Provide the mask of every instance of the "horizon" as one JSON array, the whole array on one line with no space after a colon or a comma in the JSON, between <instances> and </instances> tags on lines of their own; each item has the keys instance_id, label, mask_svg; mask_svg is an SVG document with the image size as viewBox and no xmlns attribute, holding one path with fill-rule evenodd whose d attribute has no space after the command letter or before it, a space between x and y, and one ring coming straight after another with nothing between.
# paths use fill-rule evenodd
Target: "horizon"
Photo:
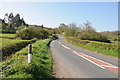
<instances>
[{"instance_id":1,"label":"horizon","mask_svg":"<svg viewBox=\"0 0 120 80\"><path fill-rule=\"evenodd\" d=\"M60 23L65 23L67 25L71 23L76 23L77 25L78 26L86 22L87 20L91 22L92 23L92 27L98 32L109 31L114 31L118 30L118 3L116 2L25 2L27 3L23 2L18 3L14 2L10 2L10 3L6 5L6 3L0 3L1 4L2 4L1 10L2 10L0 14L0 18L2 18L3 20L5 13L6 13L10 14L11 12L15 15L14 16L18 13L19 13L21 18L25 18L24 19L27 24L34 25L42 25L42 24L46 27L53 28L58 27Z\"/></svg>"}]
</instances>

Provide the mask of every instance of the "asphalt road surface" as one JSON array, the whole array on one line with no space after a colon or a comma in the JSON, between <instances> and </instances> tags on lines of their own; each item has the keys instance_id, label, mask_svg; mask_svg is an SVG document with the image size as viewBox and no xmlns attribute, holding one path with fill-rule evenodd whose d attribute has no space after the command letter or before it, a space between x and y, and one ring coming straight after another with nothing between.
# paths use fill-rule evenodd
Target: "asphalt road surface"
<instances>
[{"instance_id":1,"label":"asphalt road surface","mask_svg":"<svg viewBox=\"0 0 120 80\"><path fill-rule=\"evenodd\" d=\"M59 39L52 41L50 47L51 49L54 62L54 72L57 78L118 78L118 59L107 56L97 53L84 49L83 49L79 47L74 46L66 42L66 41L63 36L59 35L58 34Z\"/></svg>"}]
</instances>

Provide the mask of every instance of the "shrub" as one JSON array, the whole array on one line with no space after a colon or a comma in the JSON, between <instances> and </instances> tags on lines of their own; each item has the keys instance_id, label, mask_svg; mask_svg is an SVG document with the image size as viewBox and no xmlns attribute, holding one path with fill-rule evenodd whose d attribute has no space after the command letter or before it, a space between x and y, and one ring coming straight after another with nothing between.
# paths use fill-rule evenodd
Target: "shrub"
<instances>
[{"instance_id":1,"label":"shrub","mask_svg":"<svg viewBox=\"0 0 120 80\"><path fill-rule=\"evenodd\" d=\"M56 34L51 34L53 35L49 37L54 40L59 38L58 37Z\"/></svg>"},{"instance_id":2,"label":"shrub","mask_svg":"<svg viewBox=\"0 0 120 80\"><path fill-rule=\"evenodd\" d=\"M29 40L35 37L34 36L35 34L33 33L35 33L32 28L33 27L31 27L27 28L21 29L17 31L17 35L15 36L22 38L20 39L25 39Z\"/></svg>"},{"instance_id":3,"label":"shrub","mask_svg":"<svg viewBox=\"0 0 120 80\"><path fill-rule=\"evenodd\" d=\"M45 29L37 27L33 28L33 29L35 33L35 36L33 36L39 39L45 39L49 37L50 35L50 33Z\"/></svg>"},{"instance_id":4,"label":"shrub","mask_svg":"<svg viewBox=\"0 0 120 80\"><path fill-rule=\"evenodd\" d=\"M67 26L66 27L64 23L64 25L62 24L63 25L59 27L59 31L60 30L64 31L65 36L70 37L74 37L82 40L86 40L97 41L110 43L110 39L109 41L106 36L101 34L97 32L96 31L91 25L91 24L88 20L85 24L84 22L84 25L79 26L81 27L76 27L78 26L74 23L70 24Z\"/></svg>"},{"instance_id":5,"label":"shrub","mask_svg":"<svg viewBox=\"0 0 120 80\"><path fill-rule=\"evenodd\" d=\"M77 33L79 29L75 23L71 23L73 24L69 24L66 29L65 34L65 35L70 37L74 37L76 33Z\"/></svg>"},{"instance_id":6,"label":"shrub","mask_svg":"<svg viewBox=\"0 0 120 80\"><path fill-rule=\"evenodd\" d=\"M110 43L110 40L107 39L107 37L99 33L91 31L82 31L78 34L78 38L82 40L88 40L97 41Z\"/></svg>"},{"instance_id":7,"label":"shrub","mask_svg":"<svg viewBox=\"0 0 120 80\"><path fill-rule=\"evenodd\" d=\"M48 38L50 34L49 33L49 32L42 28L36 27L26 27L28 28L21 29L17 31L17 35L16 36L21 38L22 39L28 40L31 39L36 38L40 39L44 39Z\"/></svg>"}]
</instances>

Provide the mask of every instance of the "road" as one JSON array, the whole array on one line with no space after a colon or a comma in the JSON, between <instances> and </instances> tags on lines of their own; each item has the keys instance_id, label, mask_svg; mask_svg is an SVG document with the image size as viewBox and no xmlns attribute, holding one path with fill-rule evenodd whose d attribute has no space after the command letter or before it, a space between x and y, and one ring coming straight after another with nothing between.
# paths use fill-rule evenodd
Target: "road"
<instances>
[{"instance_id":1,"label":"road","mask_svg":"<svg viewBox=\"0 0 120 80\"><path fill-rule=\"evenodd\" d=\"M74 46L66 42L66 41L63 36L59 35L58 34L59 39L52 41L50 45L50 49L51 49L54 62L54 72L57 78L118 78L118 59L113 58L111 57L96 53L93 52L85 49L83 49L79 47Z\"/></svg>"}]
</instances>

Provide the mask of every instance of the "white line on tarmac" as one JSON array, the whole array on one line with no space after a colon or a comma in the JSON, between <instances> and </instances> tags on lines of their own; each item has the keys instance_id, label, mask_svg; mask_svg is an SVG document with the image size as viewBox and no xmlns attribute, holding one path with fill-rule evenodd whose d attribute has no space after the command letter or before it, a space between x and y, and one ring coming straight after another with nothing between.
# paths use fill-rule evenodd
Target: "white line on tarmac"
<instances>
[{"instance_id":1,"label":"white line on tarmac","mask_svg":"<svg viewBox=\"0 0 120 80\"><path fill-rule=\"evenodd\" d=\"M117 66L113 66L105 65L101 65L101 66L113 68L119 68Z\"/></svg>"},{"instance_id":2,"label":"white line on tarmac","mask_svg":"<svg viewBox=\"0 0 120 80\"><path fill-rule=\"evenodd\" d=\"M91 56L89 56L85 54L83 55L90 57L94 59L102 62L107 64L109 65L100 65L90 60L79 54L75 51L73 49L73 53L74 53L81 57L94 64L103 69L105 69L105 67L107 67L118 68L120 68L107 62L101 60L93 57ZM63 47L70 50L71 48L68 47L64 45L62 45ZM81 54L83 54L82 52Z\"/></svg>"},{"instance_id":3,"label":"white line on tarmac","mask_svg":"<svg viewBox=\"0 0 120 80\"><path fill-rule=\"evenodd\" d=\"M115 65L109 63L96 58L91 56L85 55L87 56L97 60L109 65L115 68L120 68Z\"/></svg>"},{"instance_id":4,"label":"white line on tarmac","mask_svg":"<svg viewBox=\"0 0 120 80\"><path fill-rule=\"evenodd\" d=\"M69 49L71 48L66 47L68 46L62 45L64 48Z\"/></svg>"},{"instance_id":5,"label":"white line on tarmac","mask_svg":"<svg viewBox=\"0 0 120 80\"><path fill-rule=\"evenodd\" d=\"M61 44L60 40L59 43L60 44Z\"/></svg>"},{"instance_id":6,"label":"white line on tarmac","mask_svg":"<svg viewBox=\"0 0 120 80\"><path fill-rule=\"evenodd\" d=\"M83 56L78 54L79 53L74 52L74 53L83 58L90 62L103 69L106 69L104 67L88 59Z\"/></svg>"}]
</instances>

